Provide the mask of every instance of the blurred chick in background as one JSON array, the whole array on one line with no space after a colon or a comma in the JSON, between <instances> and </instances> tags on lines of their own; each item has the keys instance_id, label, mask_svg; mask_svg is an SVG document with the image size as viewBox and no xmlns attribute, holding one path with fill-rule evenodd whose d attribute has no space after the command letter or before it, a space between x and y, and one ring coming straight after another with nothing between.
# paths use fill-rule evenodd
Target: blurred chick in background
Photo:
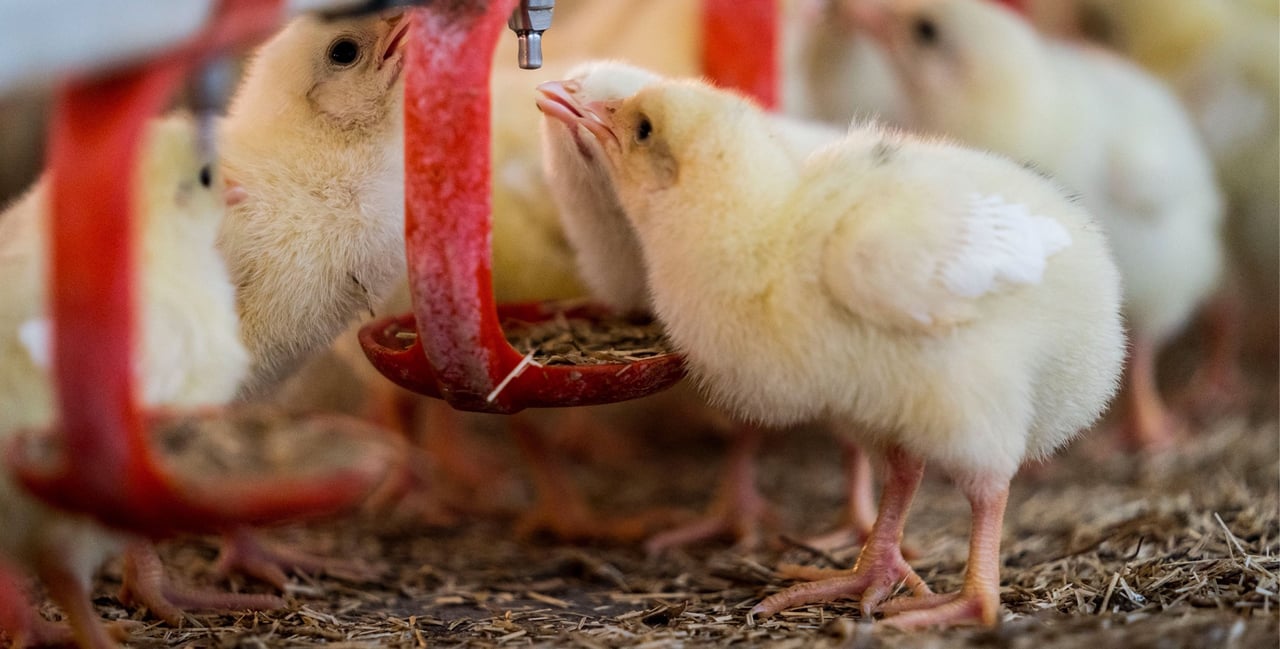
<instances>
[{"instance_id":1,"label":"blurred chick in background","mask_svg":"<svg viewBox=\"0 0 1280 649\"><path fill-rule=\"evenodd\" d=\"M252 358L252 372L241 391L247 395L259 394L292 372L310 355L325 348L356 318L371 313L404 275L402 47L409 25L402 14L329 21L311 16L297 18L256 52L219 130L219 154L236 196L218 239L234 281L244 336Z\"/></svg>"},{"instance_id":2,"label":"blurred chick in background","mask_svg":"<svg viewBox=\"0 0 1280 649\"><path fill-rule=\"evenodd\" d=\"M1128 62L1104 52L1041 39L1025 21L1007 8L981 0L847 0L847 9L885 46L910 98L916 128L948 136L1034 164L1076 192L1107 229L1124 282L1126 314L1133 338L1126 383L1128 414L1123 430L1131 447L1160 447L1172 444L1181 424L1163 401L1156 384L1156 363L1160 349L1179 332L1218 287L1222 273L1222 201L1208 156L1185 111L1165 86Z\"/></svg>"},{"instance_id":3,"label":"blurred chick in background","mask_svg":"<svg viewBox=\"0 0 1280 649\"><path fill-rule=\"evenodd\" d=\"M996 622L999 608L999 544L1009 481L1025 458L1049 455L1098 417L1115 391L1124 353L1119 276L1101 228L1055 184L1001 157L864 128L800 161L789 153L776 125L752 102L696 82L666 82L648 86L624 102L565 106L606 153L617 196L644 249L654 306L672 340L687 357L690 374L711 401L743 420L776 427L829 418L858 425L857 442L872 444L889 462L878 520L853 570L771 596L752 610L764 616L798 604L858 596L865 617L877 610L904 612L890 623L902 627ZM970 501L974 515L964 587L955 595L935 596L903 560L901 542L906 515L927 461L947 472ZM904 580L915 596L880 606Z\"/></svg>"},{"instance_id":4,"label":"blurred chick in background","mask_svg":"<svg viewBox=\"0 0 1280 649\"><path fill-rule=\"evenodd\" d=\"M1228 311L1218 317L1244 317L1251 330L1249 340L1261 342L1274 361L1280 330L1280 124L1280 2L1270 0L1032 0L1028 9L1037 26L1048 32L1075 35L1106 45L1128 56L1169 83L1188 108L1214 159L1218 176L1228 200L1227 247L1249 306L1243 315L1229 302L1218 307ZM1238 348L1238 327L1218 325L1214 353L1203 375L1207 395L1234 387L1231 373Z\"/></svg>"},{"instance_id":5,"label":"blurred chick in background","mask_svg":"<svg viewBox=\"0 0 1280 649\"><path fill-rule=\"evenodd\" d=\"M198 157L194 124L184 117L171 117L151 125L134 178L139 194L139 332L136 370L142 403L148 407L195 408L222 405L232 399L249 370L249 356L241 341L232 283L214 244L224 215L223 184L216 167ZM49 326L45 316L49 217L47 181L43 180L0 217L0 272L6 279L0 286L0 329L4 359L0 364L0 435L7 437L19 430L54 425L54 404L48 373L51 351ZM0 481L0 553L38 576L56 602L62 607L81 646L103 647L112 645L86 598L91 577L104 560L120 552L126 539L83 516L63 513L34 500L5 474ZM175 624L183 618L174 605L273 608L284 604L277 597L213 595L201 602L165 598L176 591L156 582L157 575L126 575L136 588L130 596ZM24 641L58 641L59 634L42 623L33 611L26 628L6 629L18 647ZM146 560L151 550L142 548L140 558Z\"/></svg>"},{"instance_id":6,"label":"blurred chick in background","mask_svg":"<svg viewBox=\"0 0 1280 649\"><path fill-rule=\"evenodd\" d=\"M866 122L872 120L903 127L910 125L908 105L898 79L884 54L867 34L861 32L840 8L838 0L795 0L792 4L797 6L784 18L782 77L783 89L783 111L791 115L819 120L844 128L852 121Z\"/></svg>"}]
</instances>

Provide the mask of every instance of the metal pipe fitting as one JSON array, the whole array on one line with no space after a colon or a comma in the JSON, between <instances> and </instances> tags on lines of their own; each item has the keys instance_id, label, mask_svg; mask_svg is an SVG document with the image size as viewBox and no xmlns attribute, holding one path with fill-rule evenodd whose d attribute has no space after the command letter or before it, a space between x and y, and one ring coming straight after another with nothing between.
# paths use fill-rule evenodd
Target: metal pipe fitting
<instances>
[{"instance_id":1,"label":"metal pipe fitting","mask_svg":"<svg viewBox=\"0 0 1280 649\"><path fill-rule=\"evenodd\" d=\"M508 19L508 27L517 34L518 42L518 64L521 69L539 69L542 65L542 50L541 43L542 33L551 27L555 0L522 0Z\"/></svg>"}]
</instances>

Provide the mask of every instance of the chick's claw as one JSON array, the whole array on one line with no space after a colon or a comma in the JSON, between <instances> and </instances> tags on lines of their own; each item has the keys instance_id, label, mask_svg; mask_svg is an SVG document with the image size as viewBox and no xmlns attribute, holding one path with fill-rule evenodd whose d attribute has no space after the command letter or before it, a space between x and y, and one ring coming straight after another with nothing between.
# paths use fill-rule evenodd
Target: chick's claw
<instances>
[{"instance_id":1,"label":"chick's claw","mask_svg":"<svg viewBox=\"0 0 1280 649\"><path fill-rule=\"evenodd\" d=\"M767 617L793 607L845 598L859 599L859 607L864 617L869 617L893 594L899 583L904 584L913 592L913 597L931 597L933 593L896 550L892 552L878 552L864 564L862 558L858 567L850 571L843 571L795 566L783 566L779 571L783 577L818 580L795 585L765 599L754 607L750 613L759 617Z\"/></svg>"},{"instance_id":2,"label":"chick's claw","mask_svg":"<svg viewBox=\"0 0 1280 649\"><path fill-rule=\"evenodd\" d=\"M899 598L880 607L880 612L888 616L882 623L904 631L920 629L936 626L946 627L969 624L991 627L998 620L999 599L983 593L961 591L957 593L919 597Z\"/></svg>"},{"instance_id":3,"label":"chick's claw","mask_svg":"<svg viewBox=\"0 0 1280 649\"><path fill-rule=\"evenodd\" d=\"M267 543L249 530L240 529L227 535L216 565L216 571L224 576L234 571L239 571L257 578L284 591L288 580L286 571L298 571L308 573L321 573L355 581L370 581L379 577L383 572L375 566L356 561L348 561L312 555L303 551L281 545Z\"/></svg>"},{"instance_id":4,"label":"chick's claw","mask_svg":"<svg viewBox=\"0 0 1280 649\"><path fill-rule=\"evenodd\" d=\"M193 609L222 611L239 610L273 610L285 608L286 602L281 598L273 595L259 594L246 594L192 590L175 585L165 577L163 566L152 545L142 542L131 545L126 551L124 561L124 576L119 598L125 605L144 605L152 614L173 626L178 626L188 617L184 610Z\"/></svg>"},{"instance_id":5,"label":"chick's claw","mask_svg":"<svg viewBox=\"0 0 1280 649\"><path fill-rule=\"evenodd\" d=\"M738 548L746 550L754 549L761 543L761 524L774 524L777 516L756 487L756 459L762 435L761 431L753 427L741 427L735 439L720 487L713 503L705 515L688 524L661 533L650 538L645 546L648 553L654 555L670 549L696 543L720 536L733 536Z\"/></svg>"},{"instance_id":6,"label":"chick's claw","mask_svg":"<svg viewBox=\"0 0 1280 649\"><path fill-rule=\"evenodd\" d=\"M74 629L67 622L52 622L40 617L33 608L30 612L31 619L24 624L21 631L10 636L9 649L23 649L41 647L65 647L76 646L77 641ZM113 641L102 649L114 649L117 643L127 641L133 632L143 625L129 620L103 624L107 640Z\"/></svg>"}]
</instances>

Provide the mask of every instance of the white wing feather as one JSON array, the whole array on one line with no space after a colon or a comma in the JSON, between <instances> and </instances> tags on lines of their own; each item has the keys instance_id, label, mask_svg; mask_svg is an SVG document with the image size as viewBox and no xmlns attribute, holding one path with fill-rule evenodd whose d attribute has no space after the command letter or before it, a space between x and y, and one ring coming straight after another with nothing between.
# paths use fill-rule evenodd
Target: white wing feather
<instances>
[{"instance_id":1,"label":"white wing feather","mask_svg":"<svg viewBox=\"0 0 1280 649\"><path fill-rule=\"evenodd\" d=\"M1040 282L1049 257L1071 245L1071 236L1057 220L1031 214L1025 205L1007 202L999 195L972 194L970 198L969 208L956 238L957 250L939 265L939 273L943 283L951 293L958 297L977 298L1007 285L1036 284Z\"/></svg>"},{"instance_id":2,"label":"white wing feather","mask_svg":"<svg viewBox=\"0 0 1280 649\"><path fill-rule=\"evenodd\" d=\"M1001 195L974 193L960 212L951 218L939 214L924 223L901 214L857 215L871 220L844 224L827 245L822 276L829 295L848 311L883 327L933 333L975 318L981 298L1016 287L1041 283L1049 257L1071 245L1070 232L1055 219L1033 214L1026 205L1007 201Z\"/></svg>"}]
</instances>

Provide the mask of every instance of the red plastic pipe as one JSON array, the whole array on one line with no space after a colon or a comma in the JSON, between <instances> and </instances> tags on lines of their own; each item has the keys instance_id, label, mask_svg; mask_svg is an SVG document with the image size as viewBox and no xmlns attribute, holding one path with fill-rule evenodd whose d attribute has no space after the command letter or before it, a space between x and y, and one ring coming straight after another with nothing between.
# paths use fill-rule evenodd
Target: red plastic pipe
<instances>
[{"instance_id":1,"label":"red plastic pipe","mask_svg":"<svg viewBox=\"0 0 1280 649\"><path fill-rule=\"evenodd\" d=\"M720 86L735 89L753 97L768 109L777 109L780 99L779 15L778 0L703 0L702 22L703 38L702 47L703 69L705 75Z\"/></svg>"},{"instance_id":2,"label":"red plastic pipe","mask_svg":"<svg viewBox=\"0 0 1280 649\"><path fill-rule=\"evenodd\" d=\"M51 126L50 167L53 222L49 292L54 332L53 364L61 441L59 466L32 459L24 437L16 437L7 459L17 478L34 494L60 507L93 515L107 524L153 535L221 529L241 524L263 523L332 511L352 500L345 486L360 477L346 472L319 480L274 480L269 484L249 483L183 487L157 463L150 446L148 425L137 401L133 369L136 301L133 180L119 170L133 168L147 121L163 108L171 93L201 56L262 35L280 22L282 0L222 0L208 30L187 47L123 73L71 84L61 92Z\"/></svg>"},{"instance_id":3,"label":"red plastic pipe","mask_svg":"<svg viewBox=\"0 0 1280 649\"><path fill-rule=\"evenodd\" d=\"M478 2L436 3L416 13L408 46L405 86L406 245L414 313L375 321L362 328L360 339L368 358L384 375L407 389L444 399L458 409L510 414L529 407L588 405L638 398L670 386L684 376L681 358L671 354L637 362L575 367L533 365L507 342L500 322L504 317L535 321L550 319L558 308L553 304L495 305L492 287L491 250L491 128L489 83L493 51L516 1ZM573 310L568 317L600 318L601 310L588 308ZM405 346L398 336L412 332L416 340Z\"/></svg>"},{"instance_id":4,"label":"red plastic pipe","mask_svg":"<svg viewBox=\"0 0 1280 649\"><path fill-rule=\"evenodd\" d=\"M490 110L489 82L494 50L516 0L498 0L491 2L436 3L416 13L408 46L405 85L406 240L409 280L417 322L431 324L418 327L421 344L435 371L443 398L452 401L453 393L476 396L488 394L494 387L493 377L506 375L520 359L507 343L497 320L491 277Z\"/></svg>"}]
</instances>

